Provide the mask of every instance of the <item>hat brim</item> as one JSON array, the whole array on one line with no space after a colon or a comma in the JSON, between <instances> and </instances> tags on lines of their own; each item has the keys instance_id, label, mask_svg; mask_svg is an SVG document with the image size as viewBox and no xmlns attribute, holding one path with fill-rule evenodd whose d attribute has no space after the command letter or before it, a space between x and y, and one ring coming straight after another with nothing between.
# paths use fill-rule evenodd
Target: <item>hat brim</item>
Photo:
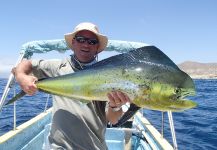
<instances>
[{"instance_id":1,"label":"hat brim","mask_svg":"<svg viewBox=\"0 0 217 150\"><path fill-rule=\"evenodd\" d=\"M90 30L87 30L93 32L97 37L99 41L99 46L97 52L99 53L105 49L107 45L108 41L108 38L105 36L101 34L96 33ZM65 36L64 34L65 40L67 44L70 49L74 49L71 47L73 47L72 45L72 41L75 36L78 32L83 31L81 30L74 32L65 34Z\"/></svg>"}]
</instances>

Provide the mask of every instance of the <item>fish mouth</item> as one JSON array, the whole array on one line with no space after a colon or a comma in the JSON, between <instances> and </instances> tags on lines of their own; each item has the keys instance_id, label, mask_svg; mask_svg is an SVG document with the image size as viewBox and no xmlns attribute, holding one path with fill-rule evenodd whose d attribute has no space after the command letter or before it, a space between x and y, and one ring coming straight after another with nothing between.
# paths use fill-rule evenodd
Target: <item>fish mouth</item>
<instances>
[{"instance_id":1,"label":"fish mouth","mask_svg":"<svg viewBox=\"0 0 217 150\"><path fill-rule=\"evenodd\" d=\"M185 89L181 89L181 87L171 98L174 100L184 99L186 97L191 96L195 96L196 94L196 92L194 88Z\"/></svg>"},{"instance_id":2,"label":"fish mouth","mask_svg":"<svg viewBox=\"0 0 217 150\"><path fill-rule=\"evenodd\" d=\"M181 112L186 110L191 109L197 106L198 105L197 103L193 101L188 99L188 97L193 96L197 93L193 90L191 90L189 91L184 92L180 95L175 95L172 97L172 101L171 105L167 106L166 109L167 110L169 110L175 112Z\"/></svg>"},{"instance_id":3,"label":"fish mouth","mask_svg":"<svg viewBox=\"0 0 217 150\"><path fill-rule=\"evenodd\" d=\"M196 94L192 93L184 93L186 94L178 95L173 95L171 98L171 100L176 101L182 100L189 96L193 96Z\"/></svg>"},{"instance_id":4,"label":"fish mouth","mask_svg":"<svg viewBox=\"0 0 217 150\"><path fill-rule=\"evenodd\" d=\"M179 96L179 99L184 99L186 97L191 96L195 96L196 94L195 90L191 90L191 91L181 93L183 94Z\"/></svg>"}]
</instances>

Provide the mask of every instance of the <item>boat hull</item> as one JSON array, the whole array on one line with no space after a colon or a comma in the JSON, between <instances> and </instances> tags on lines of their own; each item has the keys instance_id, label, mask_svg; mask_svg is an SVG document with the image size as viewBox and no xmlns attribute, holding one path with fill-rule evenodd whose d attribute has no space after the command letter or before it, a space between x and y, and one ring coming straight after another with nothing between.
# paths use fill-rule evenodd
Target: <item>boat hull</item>
<instances>
[{"instance_id":1,"label":"boat hull","mask_svg":"<svg viewBox=\"0 0 217 150\"><path fill-rule=\"evenodd\" d=\"M173 148L168 141L161 136L161 135L151 124L144 116L142 116L140 112L137 112L132 122L132 126L117 128L107 128L105 138L106 136L106 142L109 150L138 150L142 148L146 150L153 149L157 149L162 150L160 149L172 150ZM0 137L0 149L4 150L7 149L16 149L27 150L32 149L36 150L38 149L42 149L44 141L46 141L46 138L49 132L49 125L51 121L51 114L52 109L49 109L47 112L39 114L39 115L32 119L19 126L16 130L8 132Z\"/></svg>"}]
</instances>

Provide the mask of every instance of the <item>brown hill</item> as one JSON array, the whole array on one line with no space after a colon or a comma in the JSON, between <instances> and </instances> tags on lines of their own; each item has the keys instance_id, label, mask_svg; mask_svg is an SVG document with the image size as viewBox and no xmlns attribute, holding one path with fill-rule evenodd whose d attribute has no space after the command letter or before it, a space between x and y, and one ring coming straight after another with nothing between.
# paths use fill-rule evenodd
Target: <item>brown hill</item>
<instances>
[{"instance_id":1,"label":"brown hill","mask_svg":"<svg viewBox=\"0 0 217 150\"><path fill-rule=\"evenodd\" d=\"M202 63L189 61L185 61L187 62L184 62L180 64L178 64L179 68L187 73L193 78L217 78L217 63Z\"/></svg>"}]
</instances>

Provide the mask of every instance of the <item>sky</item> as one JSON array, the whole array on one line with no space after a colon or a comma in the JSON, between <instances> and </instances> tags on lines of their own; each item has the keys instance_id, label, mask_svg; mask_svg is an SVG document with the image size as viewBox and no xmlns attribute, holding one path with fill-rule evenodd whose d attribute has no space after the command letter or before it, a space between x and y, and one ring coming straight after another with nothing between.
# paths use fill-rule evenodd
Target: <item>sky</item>
<instances>
[{"instance_id":1,"label":"sky","mask_svg":"<svg viewBox=\"0 0 217 150\"><path fill-rule=\"evenodd\" d=\"M160 49L176 63L181 63L185 61L193 61L205 63L217 62L217 0L150 0L111 0L107 1L99 0L76 0L37 0L33 1L27 0L2 0L0 4L0 77L5 77L9 73L11 68L17 61L20 49L23 44L30 41L40 40L63 39L65 33L72 32L75 26L81 22L92 22L97 24L103 34L107 35L110 40L118 40L142 42L157 46Z\"/></svg>"}]
</instances>

